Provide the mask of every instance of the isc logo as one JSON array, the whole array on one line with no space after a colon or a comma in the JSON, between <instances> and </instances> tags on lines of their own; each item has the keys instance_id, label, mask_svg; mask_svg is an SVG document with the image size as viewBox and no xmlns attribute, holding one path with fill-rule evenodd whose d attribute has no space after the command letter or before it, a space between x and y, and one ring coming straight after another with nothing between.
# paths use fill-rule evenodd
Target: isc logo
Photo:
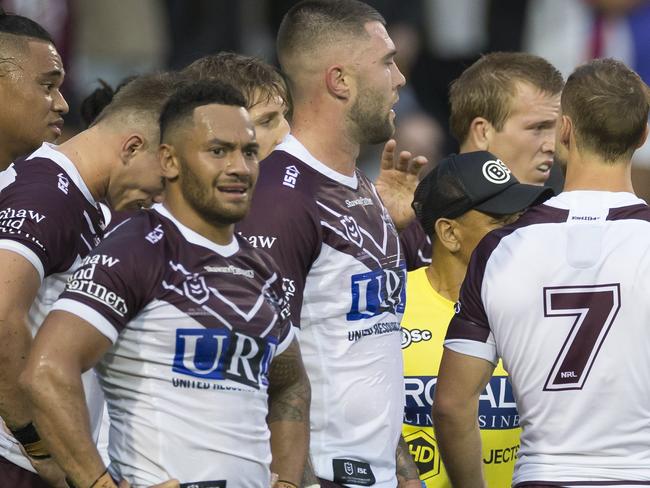
<instances>
[{"instance_id":1,"label":"isc logo","mask_svg":"<svg viewBox=\"0 0 650 488\"><path fill-rule=\"evenodd\" d=\"M381 269L354 275L351 278L352 307L346 317L350 321L361 320L379 315L385 312L394 313L403 313L405 305L405 286L406 272L404 268L396 268L392 269Z\"/></svg>"},{"instance_id":2,"label":"isc logo","mask_svg":"<svg viewBox=\"0 0 650 488\"><path fill-rule=\"evenodd\" d=\"M297 179L300 173L296 166L294 165L286 167L282 185L292 188L295 188L296 182L297 184Z\"/></svg>"},{"instance_id":3,"label":"isc logo","mask_svg":"<svg viewBox=\"0 0 650 488\"><path fill-rule=\"evenodd\" d=\"M268 370L277 346L274 336L263 339L221 329L177 329L174 361L172 370L177 373L210 380L218 380L229 379L258 389L262 386L268 386Z\"/></svg>"}]
</instances>

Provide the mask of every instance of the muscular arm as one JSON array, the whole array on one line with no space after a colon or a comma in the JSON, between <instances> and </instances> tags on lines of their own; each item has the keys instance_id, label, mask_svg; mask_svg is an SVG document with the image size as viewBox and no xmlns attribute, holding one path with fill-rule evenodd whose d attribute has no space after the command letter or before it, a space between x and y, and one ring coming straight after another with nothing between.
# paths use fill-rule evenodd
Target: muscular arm
<instances>
[{"instance_id":1,"label":"muscular arm","mask_svg":"<svg viewBox=\"0 0 650 488\"><path fill-rule=\"evenodd\" d=\"M446 469L453 486L461 486L465 488L486 488L482 470L481 441L477 418L479 396L488 382L494 369L494 365L487 361L455 352L445 348L440 366L433 406L433 418L439 449Z\"/></svg>"},{"instance_id":2,"label":"muscular arm","mask_svg":"<svg viewBox=\"0 0 650 488\"><path fill-rule=\"evenodd\" d=\"M269 376L269 412L267 420L271 433L272 471L278 474L278 479L300 486L309 445L309 413L311 393L309 381L305 372L297 341L295 338L289 347L272 361Z\"/></svg>"},{"instance_id":3,"label":"muscular arm","mask_svg":"<svg viewBox=\"0 0 650 488\"><path fill-rule=\"evenodd\" d=\"M26 369L21 378L21 383L31 402L34 421L41 436L46 442L53 456L75 486L84 487L92 485L106 469L93 441L90 424L81 377L82 373L96 364L110 346L110 341L90 324L75 315L62 311L53 311L48 316L36 337Z\"/></svg>"},{"instance_id":4,"label":"muscular arm","mask_svg":"<svg viewBox=\"0 0 650 488\"><path fill-rule=\"evenodd\" d=\"M411 486L418 488L421 487L418 470L414 460L409 451L408 447L402 435L400 437L396 451L396 473L398 480L398 484L399 488L407 488Z\"/></svg>"}]
</instances>

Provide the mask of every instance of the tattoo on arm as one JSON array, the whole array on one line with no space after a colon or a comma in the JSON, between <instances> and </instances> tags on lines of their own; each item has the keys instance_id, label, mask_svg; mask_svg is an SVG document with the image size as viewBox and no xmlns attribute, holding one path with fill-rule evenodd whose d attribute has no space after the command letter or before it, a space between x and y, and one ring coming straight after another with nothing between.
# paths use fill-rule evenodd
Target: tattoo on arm
<instances>
[{"instance_id":1,"label":"tattoo on arm","mask_svg":"<svg viewBox=\"0 0 650 488\"><path fill-rule=\"evenodd\" d=\"M306 487L315 485L319 485L319 481L315 474L311 460L311 456L307 456L307 462L305 463L305 467L301 486Z\"/></svg>"},{"instance_id":2,"label":"tattoo on arm","mask_svg":"<svg viewBox=\"0 0 650 488\"><path fill-rule=\"evenodd\" d=\"M417 466L410 453L407 445L402 435L400 437L396 451L396 473L398 477L407 480L419 479L419 474Z\"/></svg>"},{"instance_id":3,"label":"tattoo on arm","mask_svg":"<svg viewBox=\"0 0 650 488\"><path fill-rule=\"evenodd\" d=\"M292 421L301 422L308 421L311 395L310 385L305 371L297 341L294 339L291 345L281 354L273 359L269 374L269 412L267 422L271 423L277 421Z\"/></svg>"}]
</instances>

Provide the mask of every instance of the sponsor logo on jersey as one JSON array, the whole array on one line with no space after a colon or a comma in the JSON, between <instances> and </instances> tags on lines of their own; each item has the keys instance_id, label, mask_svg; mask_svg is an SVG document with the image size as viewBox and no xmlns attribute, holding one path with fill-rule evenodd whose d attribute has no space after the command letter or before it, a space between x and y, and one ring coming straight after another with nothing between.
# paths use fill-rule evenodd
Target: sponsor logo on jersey
<instances>
[{"instance_id":1,"label":"sponsor logo on jersey","mask_svg":"<svg viewBox=\"0 0 650 488\"><path fill-rule=\"evenodd\" d=\"M236 331L232 332L225 329L201 329L176 329L176 336L174 361L172 371L184 375L205 380L231 380L237 383L258 389L263 386L268 386L268 375L269 367L277 346L277 340L270 335L266 338L252 337ZM214 385L203 382L208 388L221 389Z\"/></svg>"},{"instance_id":2,"label":"sponsor logo on jersey","mask_svg":"<svg viewBox=\"0 0 650 488\"><path fill-rule=\"evenodd\" d=\"M68 195L69 187L69 181L65 174L64 173L60 173L58 174L57 175L58 179L57 186L60 191L67 195Z\"/></svg>"},{"instance_id":3,"label":"sponsor logo on jersey","mask_svg":"<svg viewBox=\"0 0 650 488\"><path fill-rule=\"evenodd\" d=\"M259 236L244 236L251 245L256 248L262 248L271 249L278 237L263 236Z\"/></svg>"},{"instance_id":4,"label":"sponsor logo on jersey","mask_svg":"<svg viewBox=\"0 0 650 488\"><path fill-rule=\"evenodd\" d=\"M47 217L37 212L37 211L25 209L13 209L9 207L0 211L0 226L4 227L4 228L17 230L21 229L27 219L28 219L37 223L41 223Z\"/></svg>"},{"instance_id":5,"label":"sponsor logo on jersey","mask_svg":"<svg viewBox=\"0 0 650 488\"><path fill-rule=\"evenodd\" d=\"M367 463L354 460L344 459L333 459L333 482L341 484L351 484L363 486L370 486L375 484L376 479L369 464Z\"/></svg>"},{"instance_id":6,"label":"sponsor logo on jersey","mask_svg":"<svg viewBox=\"0 0 650 488\"><path fill-rule=\"evenodd\" d=\"M123 318L128 312L128 308L124 299L114 292L99 283L92 281L96 266L94 263L90 265L80 268L71 276L67 284L66 290L73 293L80 294L104 305Z\"/></svg>"},{"instance_id":7,"label":"sponsor logo on jersey","mask_svg":"<svg viewBox=\"0 0 650 488\"><path fill-rule=\"evenodd\" d=\"M425 431L419 430L405 437L404 439L417 466L420 474L420 478L424 480L428 479L440 474L441 460L436 440Z\"/></svg>"},{"instance_id":8,"label":"sponsor logo on jersey","mask_svg":"<svg viewBox=\"0 0 650 488\"><path fill-rule=\"evenodd\" d=\"M404 267L389 269L381 269L353 275L351 277L351 287L352 301L351 308L346 317L348 321L364 320L385 313L403 313L405 306L405 293L406 271Z\"/></svg>"},{"instance_id":9,"label":"sponsor logo on jersey","mask_svg":"<svg viewBox=\"0 0 650 488\"><path fill-rule=\"evenodd\" d=\"M417 343L431 340L432 336L432 332L428 330L416 329L407 329L402 327L401 330L402 334L402 338L401 345L402 349L408 348L412 343Z\"/></svg>"},{"instance_id":10,"label":"sponsor logo on jersey","mask_svg":"<svg viewBox=\"0 0 650 488\"><path fill-rule=\"evenodd\" d=\"M510 429L519 427L519 415L517 411L511 384L506 376L493 376L479 398L478 424L481 429ZM404 381L405 395L405 402L404 423L411 425L426 426L432 426L431 411L437 377L425 376L406 376Z\"/></svg>"},{"instance_id":11,"label":"sponsor logo on jersey","mask_svg":"<svg viewBox=\"0 0 650 488\"><path fill-rule=\"evenodd\" d=\"M500 159L487 161L483 164L482 171L485 178L489 181L495 184L501 184L505 183L509 181L511 177L511 171Z\"/></svg>"},{"instance_id":12,"label":"sponsor logo on jersey","mask_svg":"<svg viewBox=\"0 0 650 488\"><path fill-rule=\"evenodd\" d=\"M99 264L106 267L110 268L120 262L119 258L115 258L104 254L96 254L90 255L82 259L80 266L85 266L89 264L94 265Z\"/></svg>"},{"instance_id":13,"label":"sponsor logo on jersey","mask_svg":"<svg viewBox=\"0 0 650 488\"><path fill-rule=\"evenodd\" d=\"M285 172L282 185L294 189L297 182L297 179L300 174L299 170L293 165L286 167Z\"/></svg>"},{"instance_id":14,"label":"sponsor logo on jersey","mask_svg":"<svg viewBox=\"0 0 650 488\"><path fill-rule=\"evenodd\" d=\"M254 274L253 270L245 270L241 268L232 265L222 267L210 266L204 266L204 270L207 272L222 273L226 273L235 275L244 276L248 278L253 278Z\"/></svg>"},{"instance_id":15,"label":"sponsor logo on jersey","mask_svg":"<svg viewBox=\"0 0 650 488\"><path fill-rule=\"evenodd\" d=\"M161 224L158 224L154 229L145 236L145 239L152 244L154 244L160 241L164 236L164 232Z\"/></svg>"},{"instance_id":16,"label":"sponsor logo on jersey","mask_svg":"<svg viewBox=\"0 0 650 488\"><path fill-rule=\"evenodd\" d=\"M380 322L375 324L370 327L364 329L349 331L348 334L348 340L351 342L355 342L366 336L381 335L399 331L401 330L400 323L392 321L394 322Z\"/></svg>"},{"instance_id":17,"label":"sponsor logo on jersey","mask_svg":"<svg viewBox=\"0 0 650 488\"><path fill-rule=\"evenodd\" d=\"M372 199L367 197L359 197L359 198L352 200L345 200L345 205L346 203L347 208L351 208L355 206L367 206L374 205L374 203Z\"/></svg>"}]
</instances>

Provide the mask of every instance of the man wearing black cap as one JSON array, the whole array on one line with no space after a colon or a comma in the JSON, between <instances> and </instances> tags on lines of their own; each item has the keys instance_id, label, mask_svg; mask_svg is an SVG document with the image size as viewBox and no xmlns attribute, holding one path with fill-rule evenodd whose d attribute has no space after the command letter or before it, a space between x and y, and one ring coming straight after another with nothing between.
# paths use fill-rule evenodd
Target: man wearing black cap
<instances>
[{"instance_id":1,"label":"man wearing black cap","mask_svg":"<svg viewBox=\"0 0 650 488\"><path fill-rule=\"evenodd\" d=\"M433 242L432 264L409 273L407 283L407 304L402 324L402 344L404 359L406 405L404 418L403 435L418 466L421 478L429 488L451 486L440 459L430 416L431 404L444 337L472 251L486 233L515 220L528 207L553 195L551 190L545 187L520 184L506 165L489 152L480 151L449 156L421 181L416 191L413 206L418 220ZM478 421L482 429L484 466L490 486L509 486L519 441L518 417L511 390L503 369L499 366L480 402Z\"/></svg>"}]
</instances>

